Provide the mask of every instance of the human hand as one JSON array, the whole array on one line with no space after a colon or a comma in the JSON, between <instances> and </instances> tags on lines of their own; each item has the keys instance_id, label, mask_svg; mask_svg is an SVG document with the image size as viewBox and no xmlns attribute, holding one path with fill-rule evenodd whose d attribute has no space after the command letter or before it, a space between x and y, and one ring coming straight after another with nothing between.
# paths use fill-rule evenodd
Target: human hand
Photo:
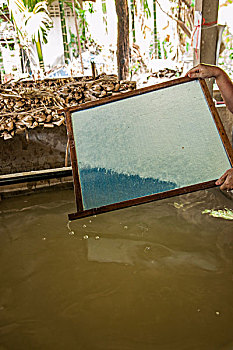
<instances>
[{"instance_id":1,"label":"human hand","mask_svg":"<svg viewBox=\"0 0 233 350\"><path fill-rule=\"evenodd\" d=\"M222 190L228 190L233 189L233 168L228 170L216 181L215 185L221 185L220 188Z\"/></svg>"},{"instance_id":2,"label":"human hand","mask_svg":"<svg viewBox=\"0 0 233 350\"><path fill-rule=\"evenodd\" d=\"M189 70L185 75L191 78L212 78L212 77L216 78L220 75L222 70L219 67L211 65L205 64L198 64L198 65Z\"/></svg>"}]
</instances>

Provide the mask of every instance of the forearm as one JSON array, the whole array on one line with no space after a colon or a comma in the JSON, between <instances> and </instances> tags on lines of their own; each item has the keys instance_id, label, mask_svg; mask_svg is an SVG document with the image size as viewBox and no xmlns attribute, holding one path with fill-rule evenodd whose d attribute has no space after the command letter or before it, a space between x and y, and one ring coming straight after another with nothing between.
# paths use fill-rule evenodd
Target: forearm
<instances>
[{"instance_id":1,"label":"forearm","mask_svg":"<svg viewBox=\"0 0 233 350\"><path fill-rule=\"evenodd\" d=\"M216 81L216 82L220 91L224 101L229 110L233 113L233 84L231 80L227 74L223 71L221 69L215 77Z\"/></svg>"}]
</instances>

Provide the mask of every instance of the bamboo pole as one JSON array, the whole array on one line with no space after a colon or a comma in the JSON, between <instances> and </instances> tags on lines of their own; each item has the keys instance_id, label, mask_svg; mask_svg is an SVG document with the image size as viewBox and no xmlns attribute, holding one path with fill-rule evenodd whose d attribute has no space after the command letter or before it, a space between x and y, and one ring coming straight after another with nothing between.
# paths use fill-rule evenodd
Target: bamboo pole
<instances>
[{"instance_id":1,"label":"bamboo pole","mask_svg":"<svg viewBox=\"0 0 233 350\"><path fill-rule=\"evenodd\" d=\"M132 27L131 25L133 39L133 43L137 42L136 41L135 28L135 17L134 0L131 0L130 5L131 15Z\"/></svg>"},{"instance_id":2,"label":"bamboo pole","mask_svg":"<svg viewBox=\"0 0 233 350\"><path fill-rule=\"evenodd\" d=\"M79 31L78 26L77 15L76 13L74 0L72 0L72 5L74 17L76 30L78 43L79 51L81 66L83 76L84 74L84 68L82 58L81 45Z\"/></svg>"},{"instance_id":3,"label":"bamboo pole","mask_svg":"<svg viewBox=\"0 0 233 350\"><path fill-rule=\"evenodd\" d=\"M67 33L66 26L65 15L63 1L61 0L59 0L60 17L61 23L62 35L63 39L64 55L65 63L68 64L69 60L69 49L67 39Z\"/></svg>"},{"instance_id":4,"label":"bamboo pole","mask_svg":"<svg viewBox=\"0 0 233 350\"><path fill-rule=\"evenodd\" d=\"M154 27L154 48L155 58L158 59L158 58L161 59L161 54L160 43L158 38L157 27L157 13L156 4L156 0L153 0L153 11Z\"/></svg>"}]
</instances>

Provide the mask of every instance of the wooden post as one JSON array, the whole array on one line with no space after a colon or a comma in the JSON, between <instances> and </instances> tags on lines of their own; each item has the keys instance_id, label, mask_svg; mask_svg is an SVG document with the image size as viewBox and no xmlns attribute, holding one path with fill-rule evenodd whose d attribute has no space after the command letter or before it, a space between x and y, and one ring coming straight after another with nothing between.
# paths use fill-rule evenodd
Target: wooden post
<instances>
[{"instance_id":1,"label":"wooden post","mask_svg":"<svg viewBox=\"0 0 233 350\"><path fill-rule=\"evenodd\" d=\"M127 80L129 75L129 15L128 4L127 0L116 0L115 2L116 10L118 21L118 28L117 51L117 56L118 76L119 80Z\"/></svg>"},{"instance_id":2,"label":"wooden post","mask_svg":"<svg viewBox=\"0 0 233 350\"><path fill-rule=\"evenodd\" d=\"M95 62L91 62L92 74L92 78L95 79L96 77L96 69Z\"/></svg>"},{"instance_id":3,"label":"wooden post","mask_svg":"<svg viewBox=\"0 0 233 350\"><path fill-rule=\"evenodd\" d=\"M202 13L201 39L200 45L200 49L197 49L194 55L194 65L197 65L199 63L216 64L216 51L218 35L217 25L219 0L195 0L195 11L201 11ZM213 89L213 80L211 79L207 84L209 88L211 93Z\"/></svg>"}]
</instances>

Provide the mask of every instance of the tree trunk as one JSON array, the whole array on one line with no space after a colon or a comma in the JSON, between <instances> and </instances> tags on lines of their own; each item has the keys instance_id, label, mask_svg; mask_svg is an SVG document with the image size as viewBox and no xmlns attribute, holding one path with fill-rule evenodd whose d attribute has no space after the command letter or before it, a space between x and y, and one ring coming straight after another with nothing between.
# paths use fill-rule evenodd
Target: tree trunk
<instances>
[{"instance_id":1,"label":"tree trunk","mask_svg":"<svg viewBox=\"0 0 233 350\"><path fill-rule=\"evenodd\" d=\"M70 57L69 52L68 42L67 35L66 24L65 20L65 16L64 9L63 0L59 0L59 4L60 14L61 24L62 34L63 40L64 54L65 63L68 64L68 61Z\"/></svg>"},{"instance_id":2,"label":"tree trunk","mask_svg":"<svg viewBox=\"0 0 233 350\"><path fill-rule=\"evenodd\" d=\"M128 79L129 69L129 12L128 7L127 0L115 0L117 17L118 19L118 28L117 51L117 56L118 76L119 80L126 80Z\"/></svg>"}]
</instances>

